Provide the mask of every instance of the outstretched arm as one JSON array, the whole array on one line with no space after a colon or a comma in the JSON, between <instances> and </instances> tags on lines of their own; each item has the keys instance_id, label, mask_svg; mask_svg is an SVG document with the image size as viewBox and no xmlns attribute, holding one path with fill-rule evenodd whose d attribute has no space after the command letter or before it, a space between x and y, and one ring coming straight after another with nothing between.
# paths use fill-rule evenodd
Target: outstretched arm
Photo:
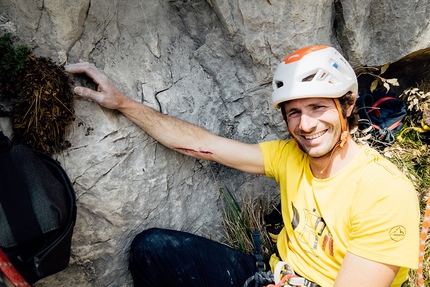
<instances>
[{"instance_id":1,"label":"outstretched arm","mask_svg":"<svg viewBox=\"0 0 430 287\"><path fill-rule=\"evenodd\" d=\"M72 74L84 73L90 77L97 85L97 91L83 87L75 87L74 92L81 96L92 99L107 108L118 110L140 127L152 137L167 147L184 154L206 160L211 160L246 172L258 174L264 174L264 164L262 154L258 144L248 144L217 136L198 126L161 113L147 106L130 99L114 86L112 82L92 64L85 62L80 62L65 66L65 70Z\"/></svg>"}]
</instances>

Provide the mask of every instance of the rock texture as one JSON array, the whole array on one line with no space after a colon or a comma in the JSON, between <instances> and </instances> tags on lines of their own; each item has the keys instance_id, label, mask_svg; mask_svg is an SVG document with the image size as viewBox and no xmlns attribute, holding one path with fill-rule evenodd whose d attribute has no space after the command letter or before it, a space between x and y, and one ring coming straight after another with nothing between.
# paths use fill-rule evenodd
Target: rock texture
<instances>
[{"instance_id":1,"label":"rock texture","mask_svg":"<svg viewBox=\"0 0 430 287\"><path fill-rule=\"evenodd\" d=\"M300 0L283 1L279 0L154 0L150 1L86 0L5 0L0 2L0 33L11 32L36 55L49 57L61 64L75 62L81 59L93 62L129 96L168 114L194 123L223 136L254 143L287 136L280 114L270 106L271 76L278 62L295 49L308 45L325 44L337 47L355 65L380 65L397 60L413 52L430 46L429 8L430 0L398 1L358 0ZM78 200L78 217L74 234L70 267L64 271L38 282L36 286L132 286L127 267L128 248L133 237L143 229L155 226L176 229L221 238L222 197L218 189L226 187L236 193L239 199L244 193L276 195L277 183L262 176L249 175L209 162L204 162L178 154L163 147L119 113L105 109L90 101L75 98L76 121L70 127L68 137L72 147L57 156L67 171L74 185ZM82 77L75 77L78 84L94 85ZM0 123L3 130L8 130L8 120L3 118Z\"/></svg>"}]
</instances>

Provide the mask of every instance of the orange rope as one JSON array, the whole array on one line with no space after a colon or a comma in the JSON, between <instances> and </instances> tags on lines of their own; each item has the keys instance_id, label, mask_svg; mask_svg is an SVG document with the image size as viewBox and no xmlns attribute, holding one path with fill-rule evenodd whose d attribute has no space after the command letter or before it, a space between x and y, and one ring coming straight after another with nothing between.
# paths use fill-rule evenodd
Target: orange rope
<instances>
[{"instance_id":1,"label":"orange rope","mask_svg":"<svg viewBox=\"0 0 430 287\"><path fill-rule=\"evenodd\" d=\"M417 272L417 282L418 287L425 287L424 282L423 269L423 265L425 250L425 246L428 232L430 225L430 187L429 190L429 196L427 202L426 209L423 221L421 234L420 239L419 263L419 264Z\"/></svg>"},{"instance_id":2,"label":"orange rope","mask_svg":"<svg viewBox=\"0 0 430 287\"><path fill-rule=\"evenodd\" d=\"M287 280L293 277L297 277L296 276L295 274L288 274L284 276L280 279L280 280L276 285L274 284L270 284L264 287L282 287Z\"/></svg>"}]
</instances>

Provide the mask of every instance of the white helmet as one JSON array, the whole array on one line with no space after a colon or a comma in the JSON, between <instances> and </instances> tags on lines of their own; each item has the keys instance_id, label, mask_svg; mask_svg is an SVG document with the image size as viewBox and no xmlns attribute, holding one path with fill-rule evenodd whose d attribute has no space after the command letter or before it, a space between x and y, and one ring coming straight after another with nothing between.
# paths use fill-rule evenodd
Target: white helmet
<instances>
[{"instance_id":1,"label":"white helmet","mask_svg":"<svg viewBox=\"0 0 430 287\"><path fill-rule=\"evenodd\" d=\"M275 108L279 108L279 104L283 102L296 99L316 97L333 98L338 98L350 91L358 95L358 85L356 76L354 71L350 65L336 49L328 46L309 46L301 49L289 55L279 65L274 75L272 84L273 88L272 99L272 103Z\"/></svg>"}]
</instances>

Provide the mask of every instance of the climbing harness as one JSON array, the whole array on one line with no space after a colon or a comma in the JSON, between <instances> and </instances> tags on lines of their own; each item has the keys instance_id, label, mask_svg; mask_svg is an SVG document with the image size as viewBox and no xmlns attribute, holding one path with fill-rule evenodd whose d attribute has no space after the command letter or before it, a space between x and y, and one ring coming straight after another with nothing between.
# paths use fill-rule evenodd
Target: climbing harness
<instances>
[{"instance_id":1,"label":"climbing harness","mask_svg":"<svg viewBox=\"0 0 430 287\"><path fill-rule=\"evenodd\" d=\"M319 285L302 277L295 274L292 268L288 263L280 261L275 267L273 274L271 271L265 271L263 259L261 252L260 232L256 229L253 234L254 240L254 255L257 260L257 271L254 275L247 279L243 286L244 287L248 287L253 280L255 283L254 287L292 287L296 286L313 287L320 287Z\"/></svg>"},{"instance_id":2,"label":"climbing harness","mask_svg":"<svg viewBox=\"0 0 430 287\"><path fill-rule=\"evenodd\" d=\"M255 280L256 287L294 287L298 286L309 287L319 287L321 286L311 281L296 274L288 263L281 261L277 263L273 274L271 271L265 272L261 272L257 271L255 275L252 276L245 282L244 287L250 286L248 284L254 280ZM270 283L262 283L268 281Z\"/></svg>"},{"instance_id":3,"label":"climbing harness","mask_svg":"<svg viewBox=\"0 0 430 287\"><path fill-rule=\"evenodd\" d=\"M251 282L254 281L255 283L255 287L260 287L264 286L273 282L273 276L270 271L268 272L265 271L265 265L263 261L263 257L261 253L261 241L260 234L259 230L255 230L253 233L254 245L254 255L257 261L256 263L257 265L257 272L252 276L247 279L244 284L243 287L248 287Z\"/></svg>"},{"instance_id":4,"label":"climbing harness","mask_svg":"<svg viewBox=\"0 0 430 287\"><path fill-rule=\"evenodd\" d=\"M315 287L320 287L319 285L296 274L295 273L292 268L288 263L280 261L275 267L274 274L274 284L270 284L265 287L292 287L296 286Z\"/></svg>"}]
</instances>

